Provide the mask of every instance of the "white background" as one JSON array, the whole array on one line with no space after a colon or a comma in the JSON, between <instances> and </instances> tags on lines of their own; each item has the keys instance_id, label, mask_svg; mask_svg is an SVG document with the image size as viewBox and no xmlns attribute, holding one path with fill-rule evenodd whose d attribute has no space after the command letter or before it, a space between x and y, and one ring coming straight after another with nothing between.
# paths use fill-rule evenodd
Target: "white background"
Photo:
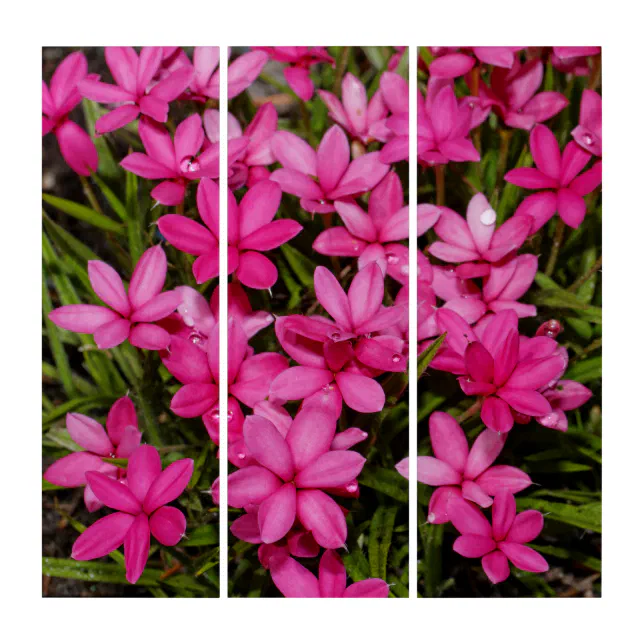
<instances>
[{"instance_id":1,"label":"white background","mask_svg":"<svg viewBox=\"0 0 644 644\"><path fill-rule=\"evenodd\" d=\"M631 2L488 2L322 1L143 2L104 2L12 3L3 10L0 141L2 242L0 255L2 287L1 419L0 606L4 641L89 642L129 642L137 640L184 643L193 641L322 642L477 642L602 642L612 635L630 643L641 630L642 566L642 337L643 207L642 127L644 70L639 19ZM603 49L604 142L603 209L605 214L603 291L604 299L604 466L603 599L589 599L324 601L255 599L175 600L171 605L157 599L41 599L41 442L40 419L41 322L40 195L41 171L40 83L42 46L94 46L106 44L131 45L602 45Z\"/></svg>"}]
</instances>

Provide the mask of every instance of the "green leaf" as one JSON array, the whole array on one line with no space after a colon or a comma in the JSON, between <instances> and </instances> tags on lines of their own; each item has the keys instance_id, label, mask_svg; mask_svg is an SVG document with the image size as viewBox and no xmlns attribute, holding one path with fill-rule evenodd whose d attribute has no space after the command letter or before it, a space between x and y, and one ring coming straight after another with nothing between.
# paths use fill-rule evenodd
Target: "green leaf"
<instances>
[{"instance_id":1,"label":"green leaf","mask_svg":"<svg viewBox=\"0 0 644 644\"><path fill-rule=\"evenodd\" d=\"M57 420L65 416L67 413L76 411L77 412L83 411L97 407L104 407L111 406L118 397L117 393L112 395L100 395L74 398L56 407L54 411L42 417L43 428L46 428Z\"/></svg>"},{"instance_id":2,"label":"green leaf","mask_svg":"<svg viewBox=\"0 0 644 644\"><path fill-rule=\"evenodd\" d=\"M359 479L360 484L383 493L392 498L403 503L408 503L408 481L401 476L397 471L383 468L374 467L363 469Z\"/></svg>"},{"instance_id":3,"label":"green leaf","mask_svg":"<svg viewBox=\"0 0 644 644\"><path fill-rule=\"evenodd\" d=\"M113 220L81 204L44 193L42 196L43 201L64 213L79 220L83 221L108 232L119 233L123 232L122 226Z\"/></svg>"},{"instance_id":4,"label":"green leaf","mask_svg":"<svg viewBox=\"0 0 644 644\"><path fill-rule=\"evenodd\" d=\"M309 288L314 288L313 276L316 266L314 262L294 247L288 244L283 244L280 248L287 262L295 275L301 284Z\"/></svg>"},{"instance_id":5,"label":"green leaf","mask_svg":"<svg viewBox=\"0 0 644 644\"><path fill-rule=\"evenodd\" d=\"M397 507L389 507L379 506L374 514L370 527L368 547L369 561L371 573L372 577L378 578L386 580L387 570L387 560L392 540Z\"/></svg>"},{"instance_id":6,"label":"green leaf","mask_svg":"<svg viewBox=\"0 0 644 644\"><path fill-rule=\"evenodd\" d=\"M107 138L103 136L92 136L92 140L97 150L99 158L99 162L98 171L105 177L109 179L116 179L122 171L117 164L108 145ZM97 104L87 99L83 99L82 105L87 126L89 133L95 132L95 126L96 122L101 115L100 109Z\"/></svg>"},{"instance_id":7,"label":"green leaf","mask_svg":"<svg viewBox=\"0 0 644 644\"><path fill-rule=\"evenodd\" d=\"M418 365L417 379L419 379L424 373L435 356L446 337L447 333L444 333L432 343L418 358L417 366Z\"/></svg>"},{"instance_id":8,"label":"green leaf","mask_svg":"<svg viewBox=\"0 0 644 644\"><path fill-rule=\"evenodd\" d=\"M532 497L517 498L517 508L522 510L525 509L535 509L548 514L546 519L556 521L598 533L602 532L601 517L601 502L594 502L581 505L576 505L551 502Z\"/></svg>"},{"instance_id":9,"label":"green leaf","mask_svg":"<svg viewBox=\"0 0 644 644\"><path fill-rule=\"evenodd\" d=\"M551 556L565 560L568 562L573 561L581 564L597 572L601 572L601 560L581 552L553 546L536 544L530 543L530 547L545 555Z\"/></svg>"},{"instance_id":10,"label":"green leaf","mask_svg":"<svg viewBox=\"0 0 644 644\"><path fill-rule=\"evenodd\" d=\"M115 563L104 563L92 561L77 561L70 559L62 559L42 557L42 575L64 578L90 582L98 582L130 585L125 576L125 568ZM141 576L136 585L141 586L158 586L162 572L158 570L146 569Z\"/></svg>"},{"instance_id":11,"label":"green leaf","mask_svg":"<svg viewBox=\"0 0 644 644\"><path fill-rule=\"evenodd\" d=\"M120 219L126 222L128 219L128 215L126 207L116 195L98 175L93 173L91 176L116 214L118 215Z\"/></svg>"},{"instance_id":12,"label":"green leaf","mask_svg":"<svg viewBox=\"0 0 644 644\"><path fill-rule=\"evenodd\" d=\"M143 253L143 242L140 221L140 208L138 198L138 177L132 173L126 171L126 207L128 218L128 230L127 228L129 248L132 260L132 270Z\"/></svg>"},{"instance_id":13,"label":"green leaf","mask_svg":"<svg viewBox=\"0 0 644 644\"><path fill-rule=\"evenodd\" d=\"M219 543L218 533L214 524L206 524L197 527L184 539L180 543L181 547L190 547L214 545Z\"/></svg>"},{"instance_id":14,"label":"green leaf","mask_svg":"<svg viewBox=\"0 0 644 644\"><path fill-rule=\"evenodd\" d=\"M597 356L575 362L568 370L565 375L566 379L574 380L581 383L587 383L596 380L601 379L602 375L602 356Z\"/></svg>"}]
</instances>

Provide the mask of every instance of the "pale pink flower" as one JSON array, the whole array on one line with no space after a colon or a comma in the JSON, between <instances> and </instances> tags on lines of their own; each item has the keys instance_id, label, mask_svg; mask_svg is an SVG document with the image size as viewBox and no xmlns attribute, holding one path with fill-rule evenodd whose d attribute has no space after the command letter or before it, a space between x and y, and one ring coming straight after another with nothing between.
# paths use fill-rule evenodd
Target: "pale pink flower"
<instances>
[{"instance_id":1,"label":"pale pink flower","mask_svg":"<svg viewBox=\"0 0 644 644\"><path fill-rule=\"evenodd\" d=\"M569 103L565 96L558 92L548 91L537 93L542 83L543 77L543 64L539 59L534 59L522 64L516 58L512 69L508 70L496 66L492 71L489 88L483 81L479 86L479 93L482 108L492 107L508 127L530 130L536 123L541 123L551 118L563 110Z\"/></svg>"},{"instance_id":2,"label":"pale pink flower","mask_svg":"<svg viewBox=\"0 0 644 644\"><path fill-rule=\"evenodd\" d=\"M147 179L165 179L151 191L151 196L161 204L171 206L181 204L184 198L187 185L192 181L206 177L219 178L219 145L211 145L201 153L205 138L200 115L193 114L180 123L177 128L173 139L163 126L144 118L139 121L139 135L147 154L135 152L128 155L121 162L121 166L130 172Z\"/></svg>"},{"instance_id":3,"label":"pale pink flower","mask_svg":"<svg viewBox=\"0 0 644 644\"><path fill-rule=\"evenodd\" d=\"M480 155L468 137L472 124L472 111L468 104L458 104L452 85L448 84L439 89L430 83L424 100L419 90L417 97L418 103L418 157L421 162L428 165L441 165L449 162L480 161Z\"/></svg>"},{"instance_id":4,"label":"pale pink flower","mask_svg":"<svg viewBox=\"0 0 644 644\"><path fill-rule=\"evenodd\" d=\"M167 505L180 496L188 484L193 472L193 460L188 458L173 462L164 471L156 448L143 444L129 455L126 485L99 472L86 472L87 483L101 503L117 511L100 519L82 533L75 542L72 549L72 558L80 562L103 557L124 544L126 579L133 584L137 582L144 570L149 554L151 533L163 546L175 546L185 533L186 521L184 514L176 508Z\"/></svg>"},{"instance_id":5,"label":"pale pink flower","mask_svg":"<svg viewBox=\"0 0 644 644\"><path fill-rule=\"evenodd\" d=\"M69 119L69 114L81 102L82 98L78 90L78 84L87 77L87 58L80 52L74 52L66 57L57 67L51 79L50 88L42 80L42 136L52 132L56 137L63 157L72 170L80 175L89 176L91 172L96 172L98 167L98 155L92 139L84 129Z\"/></svg>"},{"instance_id":6,"label":"pale pink flower","mask_svg":"<svg viewBox=\"0 0 644 644\"><path fill-rule=\"evenodd\" d=\"M49 318L59 327L73 332L93 334L97 346L101 349L113 348L128 340L134 346L145 349L160 350L167 348L170 341L170 334L156 323L174 312L180 301L180 294L174 291L162 292L167 272L167 260L163 250L159 245L147 250L140 258L134 270L127 293L119 275L111 266L95 259L88 262L88 276L95 293L109 308L96 305L78 304L62 306L51 312Z\"/></svg>"},{"instance_id":7,"label":"pale pink flower","mask_svg":"<svg viewBox=\"0 0 644 644\"><path fill-rule=\"evenodd\" d=\"M318 578L306 568L290 556L278 555L271 557L269 564L269 568L272 580L283 595L290 598L387 598L389 593L389 587L384 580L376 578L367 579L351 584L347 588L347 577L345 568L341 558L334 550L326 550L320 560Z\"/></svg>"},{"instance_id":8,"label":"pale pink flower","mask_svg":"<svg viewBox=\"0 0 644 644\"><path fill-rule=\"evenodd\" d=\"M408 82L398 74L391 71L386 71L381 75L379 88L384 102L391 114L385 121L385 125L389 132L386 143L380 152L380 158L381 162L389 164L408 159L409 155L409 89Z\"/></svg>"},{"instance_id":9,"label":"pale pink flower","mask_svg":"<svg viewBox=\"0 0 644 644\"><path fill-rule=\"evenodd\" d=\"M346 73L341 84L342 96L341 102L332 92L319 89L318 93L329 110L329 116L349 133L353 139L357 139L366 145L373 141L385 141L388 137L388 130L383 122L389 111L383 99L381 90L376 90L371 99L367 99L367 91L363 83L351 73Z\"/></svg>"},{"instance_id":10,"label":"pale pink flower","mask_svg":"<svg viewBox=\"0 0 644 644\"><path fill-rule=\"evenodd\" d=\"M274 171L270 178L281 186L283 191L299 197L301 207L311 213L330 213L336 210L335 201L344 200L371 190L387 175L389 167L380 161L378 152L367 153L352 161L350 159L350 146L346 135L338 125L333 125L324 135L316 152L310 145L293 133L286 131L279 131L273 135L271 142L273 154L283 167Z\"/></svg>"},{"instance_id":11,"label":"pale pink flower","mask_svg":"<svg viewBox=\"0 0 644 644\"><path fill-rule=\"evenodd\" d=\"M452 495L461 496L465 499L485 508L491 506L494 498L501 490L506 489L516 493L528 487L533 482L526 473L515 467L503 465L492 465L501 452L508 436L486 429L478 436L470 449L464 432L454 418L448 414L436 411L429 418L429 435L434 456L419 456L417 468L419 482L436 487L429 501L428 522L438 524L448 522L447 505ZM409 459L405 458L396 465L397 472L409 480Z\"/></svg>"},{"instance_id":12,"label":"pale pink flower","mask_svg":"<svg viewBox=\"0 0 644 644\"><path fill-rule=\"evenodd\" d=\"M384 273L403 283L408 280L408 267L406 275L400 273L401 263L396 247L401 245L390 243L407 239L409 235L408 206L404 206L402 184L396 172L391 172L374 188L369 197L368 214L354 201L338 201L335 205L339 216L346 227L331 227L322 232L313 243L313 249L326 256L358 257L358 268L362 269L368 264L375 261ZM426 204L418 204L418 236L423 235L435 224L441 211L436 207Z\"/></svg>"},{"instance_id":13,"label":"pale pink flower","mask_svg":"<svg viewBox=\"0 0 644 644\"><path fill-rule=\"evenodd\" d=\"M59 459L45 470L43 478L51 484L67 488L81 487L86 484L85 472L90 471L99 471L115 479L126 473L122 469L103 460L109 458L127 458L139 446L141 439L135 408L131 400L126 396L117 400L110 409L106 422L107 433L101 424L86 415L75 413L67 413L66 426L71 439L84 450L72 453ZM84 499L88 511L93 512L104 505L96 498L89 486L85 486Z\"/></svg>"},{"instance_id":14,"label":"pale pink flower","mask_svg":"<svg viewBox=\"0 0 644 644\"><path fill-rule=\"evenodd\" d=\"M441 241L434 242L429 248L430 254L446 262L462 264L456 270L460 278L482 277L490 274L490 264L499 262L522 246L529 233L532 220L526 215L515 215L496 228L496 213L482 193L477 193L469 202L465 219L450 208L440 207L440 216L433 229Z\"/></svg>"},{"instance_id":15,"label":"pale pink flower","mask_svg":"<svg viewBox=\"0 0 644 644\"><path fill-rule=\"evenodd\" d=\"M549 568L547 561L537 552L524 544L535 539L541 532L544 521L542 513L534 510L527 510L517 515L515 498L509 490L501 490L495 497L492 507L492 525L478 508L457 496L451 497L447 505L447 511L450 521L461 534L454 543L453 550L466 558L482 558L483 570L493 584L503 582L509 577L510 571L508 560L521 570L537 573L546 572Z\"/></svg>"},{"instance_id":16,"label":"pale pink flower","mask_svg":"<svg viewBox=\"0 0 644 644\"><path fill-rule=\"evenodd\" d=\"M82 96L99 103L116 104L120 105L96 121L96 133L102 134L116 130L135 120L140 113L159 123L165 123L168 117L169 103L176 99L189 85L193 76L193 68L184 66L178 69L159 82L152 83L161 65L163 57L163 47L143 47L139 56L132 47L105 47L105 59L114 80L114 85L88 78L79 83L79 90Z\"/></svg>"},{"instance_id":17,"label":"pale pink flower","mask_svg":"<svg viewBox=\"0 0 644 644\"><path fill-rule=\"evenodd\" d=\"M319 545L325 548L335 548L344 546L347 535L347 526L343 510L326 492L352 483L362 470L366 459L355 451L330 449L335 434L336 422L333 415L319 407L309 406L303 408L295 417L285 438L268 419L254 415L246 418L243 429L244 441L248 455L257 463L241 469L228 476L228 504L234 507L258 506L257 519L260 539L264 543L274 543L285 537L297 521L308 531Z\"/></svg>"},{"instance_id":18,"label":"pale pink flower","mask_svg":"<svg viewBox=\"0 0 644 644\"><path fill-rule=\"evenodd\" d=\"M535 162L536 168L517 168L510 171L505 175L505 180L519 187L541 191L524 199L517 210L515 216L532 216L531 235L542 227L555 213L559 213L562 220L571 228L578 228L584 219L586 212L585 196L593 191L602 183L602 164L600 160L585 172L581 172L593 156L573 141L569 142L561 154L556 137L546 126L537 125L530 134L530 150Z\"/></svg>"}]
</instances>

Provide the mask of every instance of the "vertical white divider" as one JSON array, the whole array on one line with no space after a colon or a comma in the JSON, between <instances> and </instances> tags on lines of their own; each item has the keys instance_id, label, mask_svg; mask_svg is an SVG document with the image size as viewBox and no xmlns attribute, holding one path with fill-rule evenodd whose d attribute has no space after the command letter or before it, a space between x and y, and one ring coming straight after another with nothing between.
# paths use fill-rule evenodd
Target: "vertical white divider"
<instances>
[{"instance_id":1,"label":"vertical white divider","mask_svg":"<svg viewBox=\"0 0 644 644\"><path fill-rule=\"evenodd\" d=\"M417 47L409 45L409 222L410 231L409 236L409 371L409 598L417 599L418 525L417 478L417 436L418 406L417 341L418 337L417 320L418 287L417 236L417 99Z\"/></svg>"},{"instance_id":2,"label":"vertical white divider","mask_svg":"<svg viewBox=\"0 0 644 644\"><path fill-rule=\"evenodd\" d=\"M227 475L228 471L227 424L228 412L227 408L228 376L227 368L228 356L228 290L227 286L228 276L227 248L228 230L227 196L228 188L227 171L227 125L228 103L227 81L228 63L228 47L220 45L219 132L219 291L219 457L219 527L220 561L219 566L220 598L224 599L228 598L228 532Z\"/></svg>"}]
</instances>

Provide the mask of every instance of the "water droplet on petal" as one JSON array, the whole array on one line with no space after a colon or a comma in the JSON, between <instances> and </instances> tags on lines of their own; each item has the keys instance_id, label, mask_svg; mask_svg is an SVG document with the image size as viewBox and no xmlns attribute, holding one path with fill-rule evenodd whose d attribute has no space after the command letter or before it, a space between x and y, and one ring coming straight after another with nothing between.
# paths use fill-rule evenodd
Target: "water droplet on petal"
<instances>
[{"instance_id":1,"label":"water droplet on petal","mask_svg":"<svg viewBox=\"0 0 644 644\"><path fill-rule=\"evenodd\" d=\"M246 454L243 452L239 452L237 455L238 459L243 460L246 458Z\"/></svg>"},{"instance_id":2,"label":"water droplet on petal","mask_svg":"<svg viewBox=\"0 0 644 644\"><path fill-rule=\"evenodd\" d=\"M388 263L394 265L398 263L399 261L399 257L395 254L390 252L385 254L385 256Z\"/></svg>"},{"instance_id":3,"label":"water droplet on petal","mask_svg":"<svg viewBox=\"0 0 644 644\"><path fill-rule=\"evenodd\" d=\"M591 145L594 141L593 137L589 134L587 134L583 136L583 140L586 145Z\"/></svg>"},{"instance_id":4,"label":"water droplet on petal","mask_svg":"<svg viewBox=\"0 0 644 644\"><path fill-rule=\"evenodd\" d=\"M480 220L483 225L489 226L495 224L496 220L496 212L492 209L488 207L480 216Z\"/></svg>"},{"instance_id":5,"label":"water droplet on petal","mask_svg":"<svg viewBox=\"0 0 644 644\"><path fill-rule=\"evenodd\" d=\"M392 357L392 361L395 363L399 363L401 361L402 357L400 354L394 354Z\"/></svg>"},{"instance_id":6,"label":"water droplet on petal","mask_svg":"<svg viewBox=\"0 0 644 644\"><path fill-rule=\"evenodd\" d=\"M180 168L181 172L187 173L196 172L200 169L200 164L198 160L191 156L185 156L180 163Z\"/></svg>"},{"instance_id":7,"label":"water droplet on petal","mask_svg":"<svg viewBox=\"0 0 644 644\"><path fill-rule=\"evenodd\" d=\"M193 331L189 336L189 341L198 346L202 346L205 342L206 339L204 335L197 331Z\"/></svg>"},{"instance_id":8,"label":"water droplet on petal","mask_svg":"<svg viewBox=\"0 0 644 644\"><path fill-rule=\"evenodd\" d=\"M358 488L358 485L355 483L351 483L346 486L346 488L347 492L352 493L356 492Z\"/></svg>"},{"instance_id":9,"label":"water droplet on petal","mask_svg":"<svg viewBox=\"0 0 644 644\"><path fill-rule=\"evenodd\" d=\"M335 342L339 341L341 336L340 337L340 333L336 332L334 332L330 334L330 338Z\"/></svg>"},{"instance_id":10,"label":"water droplet on petal","mask_svg":"<svg viewBox=\"0 0 644 644\"><path fill-rule=\"evenodd\" d=\"M433 513L431 512L429 513L428 514L427 521L428 523L432 523L435 521L436 517L437 516Z\"/></svg>"}]
</instances>

